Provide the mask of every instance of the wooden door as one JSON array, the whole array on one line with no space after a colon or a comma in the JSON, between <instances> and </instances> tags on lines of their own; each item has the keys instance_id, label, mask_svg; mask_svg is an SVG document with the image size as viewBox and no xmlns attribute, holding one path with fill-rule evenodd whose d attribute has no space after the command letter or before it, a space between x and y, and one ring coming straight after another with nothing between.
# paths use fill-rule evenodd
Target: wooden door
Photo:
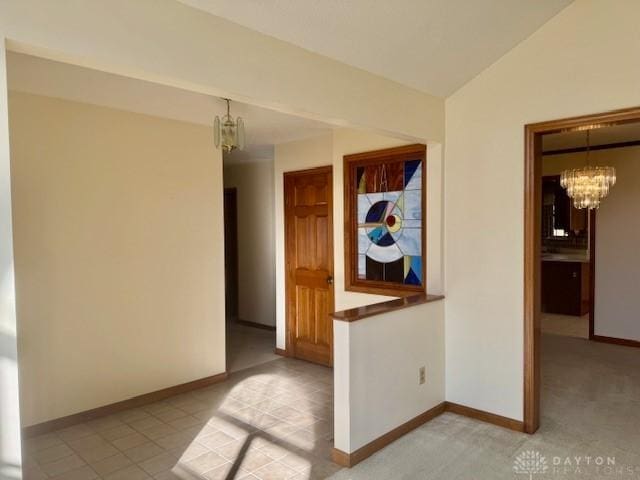
<instances>
[{"instance_id":1,"label":"wooden door","mask_svg":"<svg viewBox=\"0 0 640 480\"><path fill-rule=\"evenodd\" d=\"M224 244L225 256L225 304L226 318L229 320L237 320L238 314L238 249L237 226L237 190L234 188L226 188L224 191L224 228L225 240Z\"/></svg>"},{"instance_id":2,"label":"wooden door","mask_svg":"<svg viewBox=\"0 0 640 480\"><path fill-rule=\"evenodd\" d=\"M286 303L287 313L287 353L294 357L325 365L332 365L333 325L329 316L334 310L332 197L332 170L330 166L305 171L286 173L284 177L285 218Z\"/></svg>"}]
</instances>

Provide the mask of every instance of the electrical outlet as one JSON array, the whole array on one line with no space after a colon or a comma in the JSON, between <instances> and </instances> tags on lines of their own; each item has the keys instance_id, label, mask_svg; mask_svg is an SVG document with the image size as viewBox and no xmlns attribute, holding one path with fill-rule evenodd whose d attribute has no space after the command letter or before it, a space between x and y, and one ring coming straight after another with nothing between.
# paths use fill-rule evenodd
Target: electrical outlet
<instances>
[{"instance_id":1,"label":"electrical outlet","mask_svg":"<svg viewBox=\"0 0 640 480\"><path fill-rule=\"evenodd\" d=\"M419 368L419 384L425 384L426 380L426 368L427 367L423 366Z\"/></svg>"}]
</instances>

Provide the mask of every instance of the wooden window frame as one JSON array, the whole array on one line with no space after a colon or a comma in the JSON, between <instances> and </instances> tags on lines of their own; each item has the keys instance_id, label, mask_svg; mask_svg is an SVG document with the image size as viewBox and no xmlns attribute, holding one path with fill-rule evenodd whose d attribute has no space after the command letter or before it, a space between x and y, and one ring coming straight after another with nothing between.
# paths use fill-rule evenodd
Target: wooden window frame
<instances>
[{"instance_id":1,"label":"wooden window frame","mask_svg":"<svg viewBox=\"0 0 640 480\"><path fill-rule=\"evenodd\" d=\"M344 218L345 276L345 291L403 297L420 293L426 293L426 214L427 210L426 195L426 144L413 144L404 146L343 156L344 182L344 206L345 214ZM355 182L357 167L387 162L401 162L418 159L422 160L422 213L421 217L422 279L422 285L418 286L397 283L358 279L357 274L358 269L357 248L357 192Z\"/></svg>"}]
</instances>

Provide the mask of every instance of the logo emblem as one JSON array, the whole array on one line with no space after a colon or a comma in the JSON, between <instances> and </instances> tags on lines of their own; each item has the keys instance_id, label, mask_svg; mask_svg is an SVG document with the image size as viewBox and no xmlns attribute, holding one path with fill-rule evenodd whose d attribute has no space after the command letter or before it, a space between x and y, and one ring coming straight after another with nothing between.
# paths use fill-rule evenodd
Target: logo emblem
<instances>
[{"instance_id":1,"label":"logo emblem","mask_svg":"<svg viewBox=\"0 0 640 480\"><path fill-rule=\"evenodd\" d=\"M545 457L540 454L539 451L524 451L517 456L515 460L513 469L516 474L520 474L529 475L529 480L533 480L534 475L545 473L549 468Z\"/></svg>"}]
</instances>

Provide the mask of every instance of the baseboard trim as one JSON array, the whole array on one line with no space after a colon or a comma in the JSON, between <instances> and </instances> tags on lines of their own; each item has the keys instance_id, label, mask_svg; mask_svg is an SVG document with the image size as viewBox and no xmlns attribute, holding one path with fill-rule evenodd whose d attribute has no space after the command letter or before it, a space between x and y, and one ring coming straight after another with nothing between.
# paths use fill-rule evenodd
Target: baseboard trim
<instances>
[{"instance_id":1,"label":"baseboard trim","mask_svg":"<svg viewBox=\"0 0 640 480\"><path fill-rule=\"evenodd\" d=\"M640 341L604 336L597 335L593 335L591 340L598 342L618 345L632 347L640 348Z\"/></svg>"},{"instance_id":2,"label":"baseboard trim","mask_svg":"<svg viewBox=\"0 0 640 480\"><path fill-rule=\"evenodd\" d=\"M347 453L333 447L332 454L332 460L339 465L350 468L354 466L406 434L443 413L445 410L445 402L443 402L403 424L397 427L355 451L351 453Z\"/></svg>"},{"instance_id":3,"label":"baseboard trim","mask_svg":"<svg viewBox=\"0 0 640 480\"><path fill-rule=\"evenodd\" d=\"M277 327L268 325L255 322L238 319L234 322L240 325L256 328L271 331L275 331Z\"/></svg>"},{"instance_id":4,"label":"baseboard trim","mask_svg":"<svg viewBox=\"0 0 640 480\"><path fill-rule=\"evenodd\" d=\"M274 353L281 356L287 357L289 356L286 350L285 349L275 348Z\"/></svg>"},{"instance_id":5,"label":"baseboard trim","mask_svg":"<svg viewBox=\"0 0 640 480\"><path fill-rule=\"evenodd\" d=\"M525 432L524 422L513 419L473 408L450 402L445 402L445 411L453 413L471 418L498 426L519 432Z\"/></svg>"},{"instance_id":6,"label":"baseboard trim","mask_svg":"<svg viewBox=\"0 0 640 480\"><path fill-rule=\"evenodd\" d=\"M33 425L22 428L22 434L23 438L27 438L39 435L63 428L69 427L83 422L114 414L128 409L135 408L163 400L172 396L206 387L223 381L228 378L227 371L223 373L170 387L144 394L111 404Z\"/></svg>"},{"instance_id":7,"label":"baseboard trim","mask_svg":"<svg viewBox=\"0 0 640 480\"><path fill-rule=\"evenodd\" d=\"M449 412L464 416L505 428L519 432L524 432L524 422L495 414L450 402L445 401L381 436L350 454L333 447L331 456L334 463L344 467L351 468L406 434L445 412Z\"/></svg>"}]
</instances>

